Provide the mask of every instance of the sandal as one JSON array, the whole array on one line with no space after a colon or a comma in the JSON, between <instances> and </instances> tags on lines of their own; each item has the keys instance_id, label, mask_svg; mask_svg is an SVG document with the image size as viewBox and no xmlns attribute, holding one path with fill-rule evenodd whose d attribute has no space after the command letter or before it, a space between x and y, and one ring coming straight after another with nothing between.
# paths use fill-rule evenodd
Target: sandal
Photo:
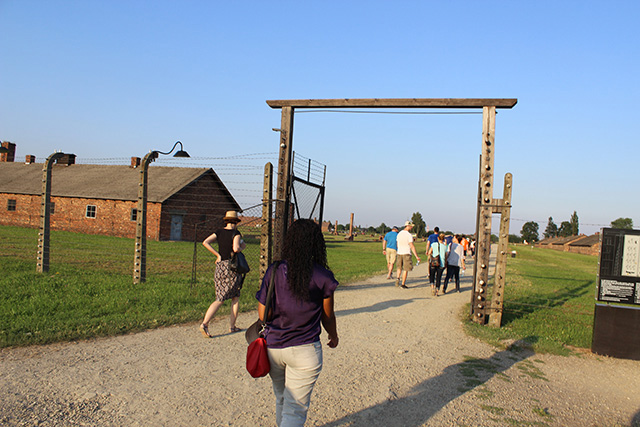
<instances>
[{"instance_id":1,"label":"sandal","mask_svg":"<svg viewBox=\"0 0 640 427\"><path fill-rule=\"evenodd\" d=\"M204 337L208 338L212 338L213 336L209 333L208 328L208 326L203 323L202 323L199 328Z\"/></svg>"},{"instance_id":2,"label":"sandal","mask_svg":"<svg viewBox=\"0 0 640 427\"><path fill-rule=\"evenodd\" d=\"M229 329L229 333L236 333L242 331L242 329L234 326L235 327L233 327Z\"/></svg>"}]
</instances>

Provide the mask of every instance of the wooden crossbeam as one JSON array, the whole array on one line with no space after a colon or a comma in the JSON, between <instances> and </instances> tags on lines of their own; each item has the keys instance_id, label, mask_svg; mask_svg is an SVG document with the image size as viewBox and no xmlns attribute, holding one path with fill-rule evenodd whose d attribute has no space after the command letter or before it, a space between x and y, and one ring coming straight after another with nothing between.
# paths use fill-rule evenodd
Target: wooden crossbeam
<instances>
[{"instance_id":1,"label":"wooden crossbeam","mask_svg":"<svg viewBox=\"0 0 640 427\"><path fill-rule=\"evenodd\" d=\"M272 108L292 107L293 108L481 108L485 107L506 108L513 108L517 102L516 98L431 98L410 98L382 99L378 98L362 99L317 99L295 100L266 100L267 104Z\"/></svg>"}]
</instances>

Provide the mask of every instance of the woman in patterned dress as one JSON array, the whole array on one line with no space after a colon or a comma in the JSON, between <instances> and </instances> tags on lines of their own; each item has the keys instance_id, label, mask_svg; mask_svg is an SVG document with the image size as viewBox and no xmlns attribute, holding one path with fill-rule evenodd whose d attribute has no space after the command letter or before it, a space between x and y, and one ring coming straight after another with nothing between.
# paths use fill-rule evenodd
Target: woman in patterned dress
<instances>
[{"instance_id":1,"label":"woman in patterned dress","mask_svg":"<svg viewBox=\"0 0 640 427\"><path fill-rule=\"evenodd\" d=\"M242 285L242 279L241 275L230 269L230 262L234 252L241 252L246 247L241 234L237 229L237 225L240 221L236 211L227 211L223 219L227 225L223 228L218 230L203 241L203 245L212 253L217 257L214 277L216 300L210 305L200 326L200 330L203 335L208 338L212 337L208 329L208 324L225 300L231 299L232 303L231 312L229 318L230 324L229 333L241 331L235 326L239 308L239 298ZM211 245L212 243L218 241L219 250L217 252Z\"/></svg>"}]
</instances>

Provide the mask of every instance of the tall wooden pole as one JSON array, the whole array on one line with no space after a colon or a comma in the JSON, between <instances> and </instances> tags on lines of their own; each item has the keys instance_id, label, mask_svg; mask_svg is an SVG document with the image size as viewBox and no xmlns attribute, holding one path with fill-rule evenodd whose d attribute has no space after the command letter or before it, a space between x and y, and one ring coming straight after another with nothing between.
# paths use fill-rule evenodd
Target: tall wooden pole
<instances>
[{"instance_id":1,"label":"tall wooden pole","mask_svg":"<svg viewBox=\"0 0 640 427\"><path fill-rule=\"evenodd\" d=\"M350 218L350 235L352 239L353 237L353 227L354 217L354 213L351 213Z\"/></svg>"},{"instance_id":2,"label":"tall wooden pole","mask_svg":"<svg viewBox=\"0 0 640 427\"><path fill-rule=\"evenodd\" d=\"M282 253L284 237L288 226L290 210L291 163L292 159L292 143L294 111L293 107L282 107L281 114L280 143L278 166L278 175L276 201L276 210L274 234L274 259L278 260L282 259Z\"/></svg>"},{"instance_id":3,"label":"tall wooden pole","mask_svg":"<svg viewBox=\"0 0 640 427\"><path fill-rule=\"evenodd\" d=\"M480 173L480 191L477 240L476 244L477 250L476 263L471 305L474 322L485 324L487 311L486 302L486 296L491 244L491 228L493 193L493 179L495 131L495 124L496 108L492 106L485 106L483 112L482 149Z\"/></svg>"},{"instance_id":4,"label":"tall wooden pole","mask_svg":"<svg viewBox=\"0 0 640 427\"><path fill-rule=\"evenodd\" d=\"M506 173L504 180L503 200L494 199L494 213L501 213L498 249L496 256L496 266L494 276L494 281L488 325L500 328L503 310L504 291L506 276L506 263L507 259L511 204L512 182L512 173Z\"/></svg>"},{"instance_id":5,"label":"tall wooden pole","mask_svg":"<svg viewBox=\"0 0 640 427\"><path fill-rule=\"evenodd\" d=\"M262 215L262 222L260 246L260 278L264 277L265 272L272 261L272 232L273 228L272 223L273 216L272 209L272 197L273 175L273 166L270 162L265 165L264 174L263 192Z\"/></svg>"}]
</instances>

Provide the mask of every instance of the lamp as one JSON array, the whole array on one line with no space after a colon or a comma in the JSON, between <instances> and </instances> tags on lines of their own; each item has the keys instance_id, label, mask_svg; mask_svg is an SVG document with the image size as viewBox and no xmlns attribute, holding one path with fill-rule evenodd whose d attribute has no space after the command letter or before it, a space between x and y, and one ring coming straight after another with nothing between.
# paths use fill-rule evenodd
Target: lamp
<instances>
[{"instance_id":1,"label":"lamp","mask_svg":"<svg viewBox=\"0 0 640 427\"><path fill-rule=\"evenodd\" d=\"M148 170L149 164L157 158L159 154L168 155L172 153L179 144L181 149L175 153L173 157L184 158L190 157L188 153L184 150L181 142L177 141L169 152L164 152L153 150L146 154L142 161L142 168L140 168L140 178L136 218L136 237L134 259L133 282L135 284L146 281L146 239L147 229L146 225L147 201L147 192Z\"/></svg>"},{"instance_id":2,"label":"lamp","mask_svg":"<svg viewBox=\"0 0 640 427\"><path fill-rule=\"evenodd\" d=\"M189 158L190 156L187 152L183 150L183 145L181 141L177 141L169 152L163 152L157 151L158 154L168 155L171 154L178 144L180 145L180 150L179 150L175 153L173 157Z\"/></svg>"}]
</instances>

